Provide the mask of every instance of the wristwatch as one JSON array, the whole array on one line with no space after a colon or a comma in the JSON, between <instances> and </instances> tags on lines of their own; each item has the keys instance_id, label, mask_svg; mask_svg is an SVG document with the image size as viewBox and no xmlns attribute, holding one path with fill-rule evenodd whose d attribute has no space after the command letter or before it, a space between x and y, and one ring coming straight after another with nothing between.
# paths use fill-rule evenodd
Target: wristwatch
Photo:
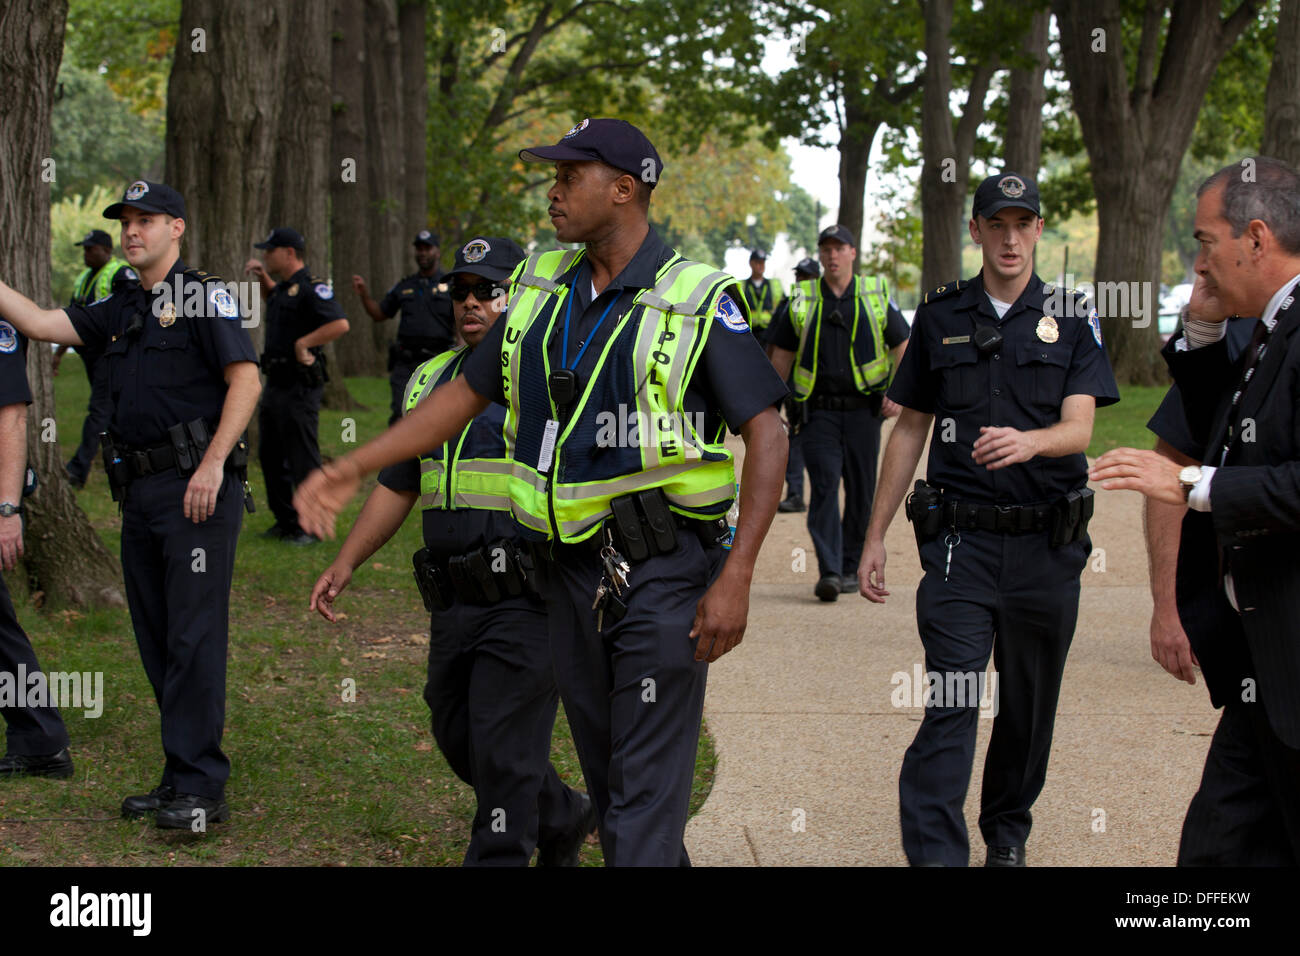
<instances>
[{"instance_id":1,"label":"wristwatch","mask_svg":"<svg viewBox=\"0 0 1300 956\"><path fill-rule=\"evenodd\" d=\"M1189 500L1191 491L1202 478L1202 468L1198 465L1190 465L1181 469L1178 475L1178 479L1182 487L1185 501Z\"/></svg>"},{"instance_id":2,"label":"wristwatch","mask_svg":"<svg viewBox=\"0 0 1300 956\"><path fill-rule=\"evenodd\" d=\"M0 504L0 517L11 517L22 513L22 504L16 505L8 502L4 502Z\"/></svg>"}]
</instances>

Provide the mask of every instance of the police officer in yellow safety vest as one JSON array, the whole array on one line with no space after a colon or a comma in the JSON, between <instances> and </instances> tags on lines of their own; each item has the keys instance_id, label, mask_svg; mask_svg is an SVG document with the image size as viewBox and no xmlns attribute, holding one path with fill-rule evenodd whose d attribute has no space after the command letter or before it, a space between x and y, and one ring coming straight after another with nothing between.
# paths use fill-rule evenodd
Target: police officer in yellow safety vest
<instances>
[{"instance_id":1,"label":"police officer in yellow safety vest","mask_svg":"<svg viewBox=\"0 0 1300 956\"><path fill-rule=\"evenodd\" d=\"M756 338L762 342L767 332L775 309L785 294L778 279L768 279L764 277L767 253L760 249L752 249L749 261L751 276L740 286L748 308L751 328Z\"/></svg>"},{"instance_id":2,"label":"police officer in yellow safety vest","mask_svg":"<svg viewBox=\"0 0 1300 956\"><path fill-rule=\"evenodd\" d=\"M532 563L523 552L510 514L509 463L505 456L505 407L493 403L450 441L384 470L336 559L319 578L311 594L311 607L334 622L333 602L348 585L354 572L396 533L419 497L425 546L414 558L416 580L431 619L425 700L430 709L433 735L453 772L476 790L477 805L465 865L527 865L536 846L540 865L576 865L581 844L596 825L592 800L563 784L549 758L558 701L543 603L535 588ZM477 236L458 249L453 270L441 279L449 284L455 327L467 347L443 352L418 365L405 388L404 408L408 414L439 385L453 379L504 311L507 278L526 254L511 239Z\"/></svg>"},{"instance_id":3,"label":"police officer in yellow safety vest","mask_svg":"<svg viewBox=\"0 0 1300 956\"><path fill-rule=\"evenodd\" d=\"M81 442L66 468L69 481L76 489L84 486L100 443L100 436L107 428L112 409L107 376L107 366L100 362L101 354L84 345L75 349L82 359L91 392L83 425ZM83 248L84 268L76 280L70 306L87 305L108 297L121 276L134 281L135 274L124 261L112 256L113 242L106 231L95 229L75 244ZM59 346L54 357L54 371L55 375L68 346Z\"/></svg>"},{"instance_id":4,"label":"police officer in yellow safety vest","mask_svg":"<svg viewBox=\"0 0 1300 956\"><path fill-rule=\"evenodd\" d=\"M384 435L310 475L295 497L306 528L332 534L335 517L367 473L447 441L493 401L504 404L511 510L537 562L545 598L556 678L590 794L597 808L606 865L688 865L684 840L708 665L736 646L744 634L754 562L780 497L788 444L775 406L788 391L750 332L735 278L676 254L648 223L649 201L664 165L647 137L623 120L586 118L555 144L521 151L522 160L556 164L549 209L560 243L585 243L584 248L531 255L513 274L507 313L451 379ZM730 551L723 549L735 485L734 451L724 443L728 429L743 436L745 452L737 526Z\"/></svg>"},{"instance_id":5,"label":"police officer in yellow safety vest","mask_svg":"<svg viewBox=\"0 0 1300 956\"><path fill-rule=\"evenodd\" d=\"M839 594L858 591L856 576L875 488L882 419L898 414L898 407L883 397L910 334L907 323L892 300L884 277L853 275L858 253L851 232L841 224L824 228L817 242L823 273L822 280L800 282L776 314L768 343L774 366L784 378L793 370L793 398L807 409L800 440L812 488L807 523L817 556L819 576L813 592L821 601L835 601ZM841 520L838 500L841 477L844 483L845 509Z\"/></svg>"}]
</instances>

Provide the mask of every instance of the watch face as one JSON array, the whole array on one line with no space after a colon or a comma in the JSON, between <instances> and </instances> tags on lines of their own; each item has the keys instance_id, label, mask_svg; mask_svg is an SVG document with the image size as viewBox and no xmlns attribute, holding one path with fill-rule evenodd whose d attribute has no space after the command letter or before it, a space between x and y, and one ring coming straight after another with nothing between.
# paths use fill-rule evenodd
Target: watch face
<instances>
[{"instance_id":1,"label":"watch face","mask_svg":"<svg viewBox=\"0 0 1300 956\"><path fill-rule=\"evenodd\" d=\"M1180 482L1187 484L1196 484L1201 478L1202 474L1200 466L1194 465L1184 467L1178 475Z\"/></svg>"}]
</instances>

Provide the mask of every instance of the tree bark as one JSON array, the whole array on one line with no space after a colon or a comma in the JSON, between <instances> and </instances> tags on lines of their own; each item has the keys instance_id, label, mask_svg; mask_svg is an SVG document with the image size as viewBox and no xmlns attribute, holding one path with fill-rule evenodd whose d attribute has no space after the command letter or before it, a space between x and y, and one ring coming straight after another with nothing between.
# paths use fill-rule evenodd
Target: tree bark
<instances>
[{"instance_id":1,"label":"tree bark","mask_svg":"<svg viewBox=\"0 0 1300 956\"><path fill-rule=\"evenodd\" d=\"M408 244L416 233L429 226L429 212L427 162L428 99L429 95L426 31L427 7L425 0L406 0L398 9L399 20L403 105L402 127L404 150L405 219L406 225L402 238Z\"/></svg>"},{"instance_id":2,"label":"tree bark","mask_svg":"<svg viewBox=\"0 0 1300 956\"><path fill-rule=\"evenodd\" d=\"M1165 381L1156 316L1161 275L1161 239L1180 164L1192 136L1198 114L1219 62L1257 12L1258 0L1244 0L1227 19L1221 19L1219 0L1187 0L1173 5L1161 54L1159 40L1166 4L1150 0L1146 8L1132 80L1125 59L1121 0L1102 0L1086 5L1055 0L1063 60L1089 156L1098 209L1099 233L1095 282L1121 290L1113 299L1099 294L1096 301L1117 380L1148 385ZM1133 302L1146 302L1150 309L1140 315Z\"/></svg>"},{"instance_id":3,"label":"tree bark","mask_svg":"<svg viewBox=\"0 0 1300 956\"><path fill-rule=\"evenodd\" d=\"M1033 59L1033 67L1013 67L1010 72L1007 121L1003 170L1014 171L1037 181L1039 177L1043 123L1042 111L1046 100L1046 92L1044 80L1048 57L1047 49L1051 11L1043 9L1033 14L1022 48L1023 55Z\"/></svg>"},{"instance_id":4,"label":"tree bark","mask_svg":"<svg viewBox=\"0 0 1300 956\"><path fill-rule=\"evenodd\" d=\"M51 109L62 49L67 10L67 0L15 0L0 8L0 115L0 232L7 238L0 246L0 276L39 303L50 299L50 182L43 177L51 154ZM93 605L124 605L120 564L104 546L78 505L64 474L64 458L53 433L54 410L51 350L40 343L30 343L27 358L27 374L33 397L28 420L28 464L35 469L40 483L38 491L26 502L24 566L32 594L43 593L51 604Z\"/></svg>"},{"instance_id":5,"label":"tree bark","mask_svg":"<svg viewBox=\"0 0 1300 956\"><path fill-rule=\"evenodd\" d=\"M977 130L985 114L984 100L997 67L996 58L975 65L961 119L954 122L949 106L952 82L950 61L953 0L924 0L926 58L922 110L922 147L921 204L924 223L921 286L927 290L959 277L962 243L967 219L966 204L970 162Z\"/></svg>"},{"instance_id":6,"label":"tree bark","mask_svg":"<svg viewBox=\"0 0 1300 956\"><path fill-rule=\"evenodd\" d=\"M306 261L315 276L331 278L337 295L345 285L350 288L351 278L331 273L329 255L329 209L331 81L329 60L320 54L330 43L331 9L317 0L287 0L287 14L293 26L293 38L285 49L281 117L277 127L272 189L268 217L270 224L294 227L307 239ZM323 347L331 377L324 390L323 405L334 410L347 410L356 407L339 366L335 342ZM355 329L364 329L370 318L349 314Z\"/></svg>"},{"instance_id":7,"label":"tree bark","mask_svg":"<svg viewBox=\"0 0 1300 956\"><path fill-rule=\"evenodd\" d=\"M1277 39L1266 92L1266 117L1261 153L1284 161L1300 169L1300 0L1283 0L1277 26Z\"/></svg>"},{"instance_id":8,"label":"tree bark","mask_svg":"<svg viewBox=\"0 0 1300 956\"><path fill-rule=\"evenodd\" d=\"M837 221L849 230L859 251L859 260L862 255L861 239L864 226L864 207L870 150L881 123L869 114L859 96L850 94L845 97L845 126L841 133L839 144L840 160L839 167L840 200Z\"/></svg>"}]
</instances>

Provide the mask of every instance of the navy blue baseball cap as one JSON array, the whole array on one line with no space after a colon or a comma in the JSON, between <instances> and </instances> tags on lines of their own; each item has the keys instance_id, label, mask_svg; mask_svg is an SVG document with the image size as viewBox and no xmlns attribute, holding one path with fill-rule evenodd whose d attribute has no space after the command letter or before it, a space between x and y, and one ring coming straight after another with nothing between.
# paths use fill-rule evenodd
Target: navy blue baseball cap
<instances>
[{"instance_id":1,"label":"navy blue baseball cap","mask_svg":"<svg viewBox=\"0 0 1300 956\"><path fill-rule=\"evenodd\" d=\"M1031 179L1012 172L1007 172L984 179L975 192L972 209L972 218L990 217L1002 209L1009 207L1017 207L1027 209L1040 217L1039 193L1035 182Z\"/></svg>"},{"instance_id":2,"label":"navy blue baseball cap","mask_svg":"<svg viewBox=\"0 0 1300 956\"><path fill-rule=\"evenodd\" d=\"M82 240L74 243L74 246L103 246L112 249L114 242L104 230L91 230Z\"/></svg>"},{"instance_id":3,"label":"navy blue baseball cap","mask_svg":"<svg viewBox=\"0 0 1300 956\"><path fill-rule=\"evenodd\" d=\"M460 272L471 273L492 281L504 280L512 274L519 262L526 258L526 254L520 246L508 238L489 236L473 238L457 250L453 267L446 275L448 279Z\"/></svg>"},{"instance_id":4,"label":"navy blue baseball cap","mask_svg":"<svg viewBox=\"0 0 1300 956\"><path fill-rule=\"evenodd\" d=\"M434 247L440 247L440 241L438 235L427 228L418 232L411 245L428 245Z\"/></svg>"},{"instance_id":5,"label":"navy blue baseball cap","mask_svg":"<svg viewBox=\"0 0 1300 956\"><path fill-rule=\"evenodd\" d=\"M811 258L804 258L795 265L794 270L796 274L804 274L814 278L820 277L821 271L820 266L817 261Z\"/></svg>"},{"instance_id":6,"label":"navy blue baseball cap","mask_svg":"<svg viewBox=\"0 0 1300 956\"><path fill-rule=\"evenodd\" d=\"M827 227L820 232L818 239L818 246L827 241L839 241L850 246L856 246L852 235L848 228L841 224L836 224Z\"/></svg>"},{"instance_id":7,"label":"navy blue baseball cap","mask_svg":"<svg viewBox=\"0 0 1300 956\"><path fill-rule=\"evenodd\" d=\"M769 255L764 250L758 249L754 249L750 251L750 260L756 259L761 261L765 261Z\"/></svg>"},{"instance_id":8,"label":"navy blue baseball cap","mask_svg":"<svg viewBox=\"0 0 1300 956\"><path fill-rule=\"evenodd\" d=\"M122 199L106 208L103 213L104 218L114 220L119 219L123 208L129 206L142 211L162 213L177 218L185 218L185 202L180 193L165 184L138 180L129 185L124 192Z\"/></svg>"},{"instance_id":9,"label":"navy blue baseball cap","mask_svg":"<svg viewBox=\"0 0 1300 956\"><path fill-rule=\"evenodd\" d=\"M653 189L661 177L663 165L658 153L648 139L638 128L624 120L608 118L586 118L569 130L556 145L522 149L518 156L526 162L600 161L642 180Z\"/></svg>"},{"instance_id":10,"label":"navy blue baseball cap","mask_svg":"<svg viewBox=\"0 0 1300 956\"><path fill-rule=\"evenodd\" d=\"M272 230L266 239L262 242L253 244L256 249L268 249L280 247L289 247L302 252L305 248L305 240L296 230L286 227L279 227Z\"/></svg>"}]
</instances>

